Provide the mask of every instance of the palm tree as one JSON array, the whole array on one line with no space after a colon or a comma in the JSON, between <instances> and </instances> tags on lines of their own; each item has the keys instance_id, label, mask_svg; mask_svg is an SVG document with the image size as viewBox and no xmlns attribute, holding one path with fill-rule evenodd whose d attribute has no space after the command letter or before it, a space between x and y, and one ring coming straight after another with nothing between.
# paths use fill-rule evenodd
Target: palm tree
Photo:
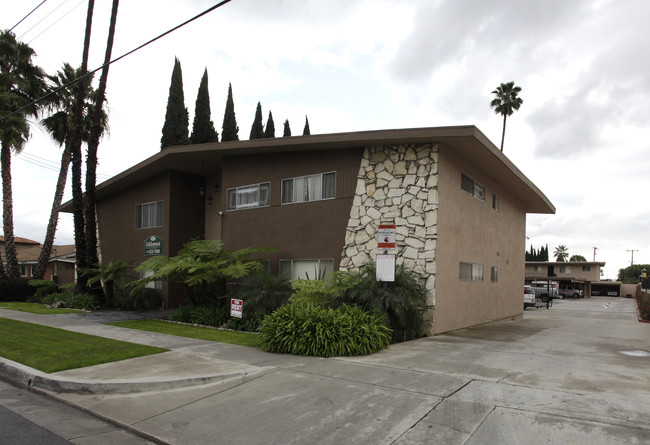
<instances>
[{"instance_id":1,"label":"palm tree","mask_svg":"<svg viewBox=\"0 0 650 445\"><path fill-rule=\"evenodd\" d=\"M556 258L556 261L563 262L567 260L568 256L569 256L567 247L564 245L558 245L555 249L553 254Z\"/></svg>"},{"instance_id":2,"label":"palm tree","mask_svg":"<svg viewBox=\"0 0 650 445\"><path fill-rule=\"evenodd\" d=\"M490 107L494 109L495 113L503 115L503 127L501 145L501 151L503 151L507 115L508 116L512 115L514 111L519 109L523 101L518 95L521 91L520 87L514 85L514 81L506 83L501 83L499 87L491 93L496 96L490 103Z\"/></svg>"},{"instance_id":3,"label":"palm tree","mask_svg":"<svg viewBox=\"0 0 650 445\"><path fill-rule=\"evenodd\" d=\"M70 64L64 63L62 70L58 71L56 75L48 75L51 85L52 92L48 99L48 106L51 111L50 115L40 121L55 142L64 147L61 159L60 169L45 238L34 276L38 279L42 279L49 260L58 222L58 209L61 203L71 160L71 149L74 127L72 120L72 112L75 101L75 95L72 89L64 87L82 75L80 68L75 70ZM82 140L87 142L91 123L89 117L89 113L95 93L90 84L92 77L91 75L89 81L86 85L86 95L88 99L84 105L84 127Z\"/></svg>"},{"instance_id":4,"label":"palm tree","mask_svg":"<svg viewBox=\"0 0 650 445\"><path fill-rule=\"evenodd\" d=\"M6 273L11 277L20 277L17 259L14 238L11 166L11 150L19 154L30 135L30 124L28 119L38 114L39 106L33 101L42 96L46 87L43 70L31 62L35 52L27 44L17 41L14 34L8 31L1 31L0 36L0 137L1 153L0 151L3 197L3 228L6 245L5 250L7 266ZM0 272L4 273L4 266Z\"/></svg>"}]
</instances>

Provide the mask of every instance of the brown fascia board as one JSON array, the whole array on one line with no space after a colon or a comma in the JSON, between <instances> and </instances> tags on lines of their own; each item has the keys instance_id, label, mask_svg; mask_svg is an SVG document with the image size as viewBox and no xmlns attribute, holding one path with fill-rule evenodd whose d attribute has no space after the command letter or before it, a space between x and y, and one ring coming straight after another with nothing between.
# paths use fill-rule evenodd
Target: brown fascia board
<instances>
[{"instance_id":1,"label":"brown fascia board","mask_svg":"<svg viewBox=\"0 0 650 445\"><path fill-rule=\"evenodd\" d=\"M201 176L205 176L214 170L215 166L221 163L224 157L298 151L333 150L360 147L430 143L438 143L451 149L464 160L507 188L523 206L527 213L555 213L555 208L545 195L475 126L459 126L380 130L271 138L169 147L117 175L98 185L96 191L97 199L110 195L169 170L177 170ZM61 206L60 211L72 212L72 202L68 201Z\"/></svg>"},{"instance_id":2,"label":"brown fascia board","mask_svg":"<svg viewBox=\"0 0 650 445\"><path fill-rule=\"evenodd\" d=\"M562 262L554 261L556 262L546 261L526 261L525 264L528 265L560 265L558 266L565 265L598 265L604 268L606 262L582 261L566 261Z\"/></svg>"}]
</instances>

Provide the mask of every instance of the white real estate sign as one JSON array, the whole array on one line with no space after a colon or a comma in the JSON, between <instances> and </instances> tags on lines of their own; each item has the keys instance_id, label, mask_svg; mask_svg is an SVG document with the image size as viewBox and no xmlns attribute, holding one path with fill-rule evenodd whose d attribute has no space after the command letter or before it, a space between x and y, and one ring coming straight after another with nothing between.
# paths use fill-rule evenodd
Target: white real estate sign
<instances>
[{"instance_id":1,"label":"white real estate sign","mask_svg":"<svg viewBox=\"0 0 650 445\"><path fill-rule=\"evenodd\" d=\"M376 258L376 280L384 282L395 282L395 255L387 254L378 254Z\"/></svg>"},{"instance_id":2,"label":"white real estate sign","mask_svg":"<svg viewBox=\"0 0 650 445\"><path fill-rule=\"evenodd\" d=\"M242 318L243 314L243 300L237 299L231 299L231 309L230 313L231 317Z\"/></svg>"}]
</instances>

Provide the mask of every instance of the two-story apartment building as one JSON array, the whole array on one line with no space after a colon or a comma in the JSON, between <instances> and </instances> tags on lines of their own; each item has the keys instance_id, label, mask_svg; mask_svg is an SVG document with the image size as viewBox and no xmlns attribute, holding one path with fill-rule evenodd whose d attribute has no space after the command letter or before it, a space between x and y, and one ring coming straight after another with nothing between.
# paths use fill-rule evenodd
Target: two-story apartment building
<instances>
[{"instance_id":1,"label":"two-story apartment building","mask_svg":"<svg viewBox=\"0 0 650 445\"><path fill-rule=\"evenodd\" d=\"M375 260L378 252L377 233L379 224L395 224L397 264L402 264L420 275L428 290L426 333L433 334L496 320L522 316L521 280L524 275L525 227L526 213L555 213L552 203L475 126L464 126L355 132L170 147L97 186L97 212L101 258L105 262L118 258L138 264L153 254L174 255L184 243L194 238L221 239L227 251L250 247L274 247L278 250L266 254L270 271L294 279L322 270L353 269ZM182 290L168 283L159 283L161 293L167 306L177 307L185 298Z\"/></svg>"},{"instance_id":2,"label":"two-story apartment building","mask_svg":"<svg viewBox=\"0 0 650 445\"><path fill-rule=\"evenodd\" d=\"M601 279L601 270L605 266L606 262L577 262L573 261L561 262L555 262L534 261L530 262L526 262L526 267L525 278L526 282L538 280L549 280L557 281L562 285L571 285L575 288L583 290L583 296L591 296L594 283L599 283Z\"/></svg>"}]
</instances>

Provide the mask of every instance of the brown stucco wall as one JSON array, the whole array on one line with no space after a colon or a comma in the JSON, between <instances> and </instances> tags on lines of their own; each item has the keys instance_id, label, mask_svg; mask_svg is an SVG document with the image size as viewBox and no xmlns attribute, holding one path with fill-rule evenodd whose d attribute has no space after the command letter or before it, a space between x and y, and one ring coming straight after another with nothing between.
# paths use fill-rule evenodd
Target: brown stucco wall
<instances>
[{"instance_id":1,"label":"brown stucco wall","mask_svg":"<svg viewBox=\"0 0 650 445\"><path fill-rule=\"evenodd\" d=\"M511 194L478 168L461 159L442 145L439 154L439 191L437 268L435 294L434 332L439 333L496 320L521 316L523 309L522 297L524 272L525 232L525 212L523 206L513 198ZM459 280L459 262L484 264L484 278L482 282L464 281ZM485 203L461 189L461 173L464 173L485 187ZM500 207L498 213L492 209L492 196L494 192L500 197ZM491 266L498 267L498 283L491 283Z\"/></svg>"},{"instance_id":2,"label":"brown stucco wall","mask_svg":"<svg viewBox=\"0 0 650 445\"><path fill-rule=\"evenodd\" d=\"M345 229L353 197L357 174L363 149L353 149L287 153L253 156L229 156L223 160L219 196L209 208L206 214L206 236L211 239L223 239L226 250L236 250L248 247L274 247L277 251L264 253L260 256L270 260L271 272L278 273L279 259L334 259L334 269L338 268L345 235ZM281 205L281 179L336 171L336 199ZM230 211L226 211L226 195L228 188L271 181L270 207Z\"/></svg>"}]
</instances>

